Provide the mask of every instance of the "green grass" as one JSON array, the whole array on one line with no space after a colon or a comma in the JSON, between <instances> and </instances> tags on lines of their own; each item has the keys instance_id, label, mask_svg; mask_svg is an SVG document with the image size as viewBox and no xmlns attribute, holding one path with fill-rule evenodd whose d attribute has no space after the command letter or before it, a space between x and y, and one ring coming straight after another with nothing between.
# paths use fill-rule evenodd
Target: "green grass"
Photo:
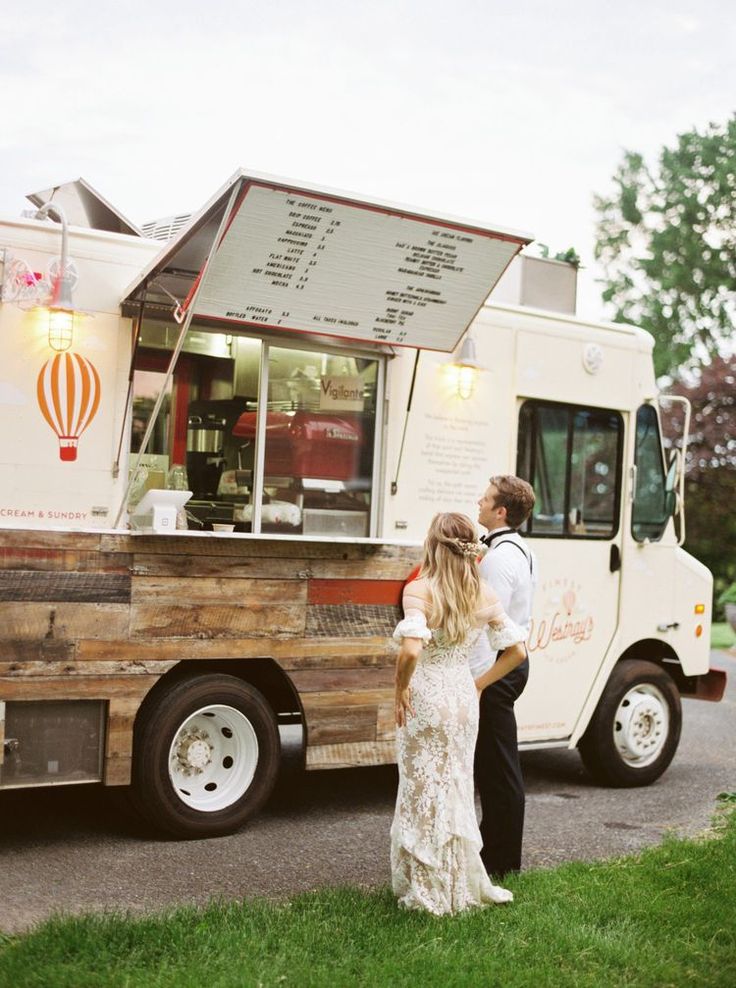
<instances>
[{"instance_id":1,"label":"green grass","mask_svg":"<svg viewBox=\"0 0 736 988\"><path fill-rule=\"evenodd\" d=\"M730 625L725 622L720 623L713 623L711 627L711 648L727 650L736 644L736 635Z\"/></svg>"},{"instance_id":2,"label":"green grass","mask_svg":"<svg viewBox=\"0 0 736 988\"><path fill-rule=\"evenodd\" d=\"M736 797L724 795L724 804L733 807L730 816L723 815L714 838L682 841L672 838L638 856L593 864L578 863L526 873L509 882L516 895L516 903L445 919L399 911L389 891L365 892L354 889L322 890L280 905L261 901L184 909L145 918L104 915L49 920L27 935L5 940L0 946L0 984L5 988L139 988L216 988L252 986L413 986L517 986L594 988L620 986L734 986L736 975Z\"/></svg>"}]
</instances>

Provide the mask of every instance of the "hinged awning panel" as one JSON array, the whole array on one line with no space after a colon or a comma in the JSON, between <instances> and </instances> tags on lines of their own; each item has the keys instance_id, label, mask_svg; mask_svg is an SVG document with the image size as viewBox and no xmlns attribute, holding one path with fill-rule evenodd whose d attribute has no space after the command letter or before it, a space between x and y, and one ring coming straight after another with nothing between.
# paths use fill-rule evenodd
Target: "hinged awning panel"
<instances>
[{"instance_id":1,"label":"hinged awning panel","mask_svg":"<svg viewBox=\"0 0 736 988\"><path fill-rule=\"evenodd\" d=\"M195 300L195 315L235 323L451 352L514 255L529 241L523 236L495 231L307 191L249 181L244 187Z\"/></svg>"}]
</instances>

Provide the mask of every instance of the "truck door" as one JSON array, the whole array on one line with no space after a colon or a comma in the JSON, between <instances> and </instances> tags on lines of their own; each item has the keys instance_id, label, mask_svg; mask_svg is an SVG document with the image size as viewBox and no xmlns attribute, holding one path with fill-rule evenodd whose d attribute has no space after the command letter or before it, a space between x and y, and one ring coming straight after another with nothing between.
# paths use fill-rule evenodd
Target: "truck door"
<instances>
[{"instance_id":1,"label":"truck door","mask_svg":"<svg viewBox=\"0 0 736 988\"><path fill-rule=\"evenodd\" d=\"M619 608L621 534L620 530L624 421L618 411L528 399L520 407L517 473L533 485L537 501L525 533L538 558L538 577L529 642L531 669L529 683L517 706L520 742L569 738L617 628Z\"/></svg>"}]
</instances>

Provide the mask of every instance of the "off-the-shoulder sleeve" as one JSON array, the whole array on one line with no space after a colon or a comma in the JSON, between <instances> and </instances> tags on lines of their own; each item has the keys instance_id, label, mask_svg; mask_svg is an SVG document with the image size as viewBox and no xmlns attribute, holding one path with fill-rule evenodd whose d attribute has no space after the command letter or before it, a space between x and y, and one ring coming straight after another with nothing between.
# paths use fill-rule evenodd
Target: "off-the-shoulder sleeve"
<instances>
[{"instance_id":1,"label":"off-the-shoulder sleeve","mask_svg":"<svg viewBox=\"0 0 736 988\"><path fill-rule=\"evenodd\" d=\"M424 614L419 611L414 611L398 623L393 633L393 638L398 641L404 638L417 638L425 642L431 641L432 636L431 630L428 628Z\"/></svg>"},{"instance_id":2,"label":"off-the-shoulder sleeve","mask_svg":"<svg viewBox=\"0 0 736 988\"><path fill-rule=\"evenodd\" d=\"M527 637L527 631L511 620L507 615L503 614L502 623L494 625L489 625L487 633L491 648L498 651L509 647L519 642L523 643Z\"/></svg>"},{"instance_id":3,"label":"off-the-shoulder sleeve","mask_svg":"<svg viewBox=\"0 0 736 988\"><path fill-rule=\"evenodd\" d=\"M402 597L402 603L405 617L398 624L393 634L393 638L398 641L405 637L418 638L425 642L431 640L432 634L427 625L426 616L428 601L422 592L423 586L420 581L413 581L405 586Z\"/></svg>"}]
</instances>

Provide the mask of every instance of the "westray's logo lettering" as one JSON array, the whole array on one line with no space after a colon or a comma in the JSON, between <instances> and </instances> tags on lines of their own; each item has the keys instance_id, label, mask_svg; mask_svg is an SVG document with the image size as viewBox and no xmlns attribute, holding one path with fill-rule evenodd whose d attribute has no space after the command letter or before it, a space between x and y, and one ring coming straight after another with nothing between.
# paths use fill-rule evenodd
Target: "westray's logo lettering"
<instances>
[{"instance_id":1,"label":"westray's logo lettering","mask_svg":"<svg viewBox=\"0 0 736 988\"><path fill-rule=\"evenodd\" d=\"M576 647L591 639L595 625L593 617L580 599L580 585L566 579L556 579L543 584L541 590L547 594L542 617L536 615L532 618L528 640L528 647L530 652L542 651L548 653L548 657L556 661L564 661L573 656Z\"/></svg>"}]
</instances>

